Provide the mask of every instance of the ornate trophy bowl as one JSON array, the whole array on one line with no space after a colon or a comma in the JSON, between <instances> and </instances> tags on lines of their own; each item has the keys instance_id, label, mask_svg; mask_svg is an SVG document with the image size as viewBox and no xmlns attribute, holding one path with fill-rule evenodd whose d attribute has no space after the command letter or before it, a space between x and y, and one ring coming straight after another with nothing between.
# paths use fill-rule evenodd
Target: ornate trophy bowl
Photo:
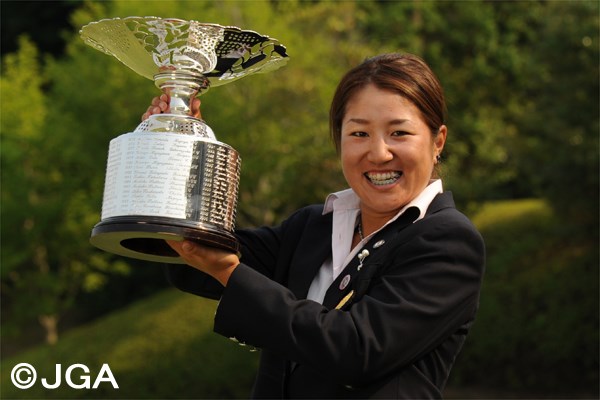
<instances>
[{"instance_id":1,"label":"ornate trophy bowl","mask_svg":"<svg viewBox=\"0 0 600 400\"><path fill-rule=\"evenodd\" d=\"M102 20L85 25L79 32L85 43L116 58L140 75L153 80L157 86L171 97L169 114L152 115L132 132L118 136L110 142L102 207L101 220L92 230L90 242L104 251L141 260L172 263L185 263L167 244L165 240L193 240L208 245L238 252L239 248L234 231L241 161L238 152L230 146L217 140L212 130L203 120L190 116L190 106L194 98L210 88L225 84L251 74L268 72L283 66L287 61L286 49L275 40L252 31L193 21L152 17L129 17Z\"/></svg>"}]
</instances>

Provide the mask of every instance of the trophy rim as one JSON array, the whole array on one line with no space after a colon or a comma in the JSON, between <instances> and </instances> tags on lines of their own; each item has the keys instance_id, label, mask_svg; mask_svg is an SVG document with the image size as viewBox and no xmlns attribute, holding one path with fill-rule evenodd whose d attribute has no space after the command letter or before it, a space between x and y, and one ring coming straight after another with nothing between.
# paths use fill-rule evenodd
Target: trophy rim
<instances>
[{"instance_id":1,"label":"trophy rim","mask_svg":"<svg viewBox=\"0 0 600 400\"><path fill-rule=\"evenodd\" d=\"M209 81L211 87L216 87L255 73L271 72L284 66L289 60L286 47L277 39L250 29L245 29L232 25L224 25L216 23L202 22L197 20L172 17L142 16L129 16L127 17L119 17L105 18L90 22L82 26L79 31L80 36L84 43L91 47L115 58L138 74L150 80L155 80L155 76L161 73L164 66L157 64L148 50L141 49L142 45L138 42L137 57L140 67L136 67L136 63L127 59L129 55L116 54L98 41L98 35L94 35L95 27L108 24L121 22L125 24L129 21L157 21L174 22L182 24L194 24L200 26L220 28L224 31L229 30L241 34L255 35L261 39L258 43L262 44L267 43L278 50L272 51L268 58L269 62L263 64L257 68L243 68L234 72L227 69L223 71L217 71L218 62L211 70L199 72ZM238 64L244 57L222 57L212 54L219 61L235 59ZM145 52L146 60L139 61L140 56ZM224 43L225 39L221 39L218 43ZM184 71L191 71L191 69L180 69ZM125 25L129 33L132 31ZM243 53L244 56L252 53Z\"/></svg>"},{"instance_id":2,"label":"trophy rim","mask_svg":"<svg viewBox=\"0 0 600 400\"><path fill-rule=\"evenodd\" d=\"M207 246L221 249L239 254L241 246L234 233L209 224L193 224L184 220L162 217L136 215L115 217L97 223L92 230L89 241L95 247L107 252L126 257L146 261L176 264L185 264L186 262L162 241L166 240L172 240L176 241L191 240Z\"/></svg>"}]
</instances>

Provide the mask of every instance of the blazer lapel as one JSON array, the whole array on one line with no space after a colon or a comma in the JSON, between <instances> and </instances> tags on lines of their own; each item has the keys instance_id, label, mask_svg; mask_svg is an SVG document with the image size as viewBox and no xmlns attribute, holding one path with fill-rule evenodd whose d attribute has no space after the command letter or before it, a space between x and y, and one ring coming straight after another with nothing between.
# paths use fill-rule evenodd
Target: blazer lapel
<instances>
[{"instance_id":1,"label":"blazer lapel","mask_svg":"<svg viewBox=\"0 0 600 400\"><path fill-rule=\"evenodd\" d=\"M386 243L392 242L397 235L401 231L407 226L413 223L419 214L418 208L414 207L407 210L394 222L379 232L370 239L350 262L335 280L329 288L322 304L329 309L338 308L342 308L344 304L349 304L350 300L355 299L357 295L362 296L368 287L371 278L376 271L375 266L379 264L378 260L387 253Z\"/></svg>"},{"instance_id":2,"label":"blazer lapel","mask_svg":"<svg viewBox=\"0 0 600 400\"><path fill-rule=\"evenodd\" d=\"M419 210L414 207L409 209L393 223L375 235L363 248L358 254L366 250L369 255L362 258L362 265L358 256L351 261L328 289L324 300L323 305L330 309L336 308L347 309L353 302L357 301L368 291L372 277L377 273L379 267L383 264L382 260L391 248L385 243L393 243L396 238L406 227L410 225L418 218ZM426 216L446 208L455 208L452 192L445 192L436 196L426 211Z\"/></svg>"}]
</instances>

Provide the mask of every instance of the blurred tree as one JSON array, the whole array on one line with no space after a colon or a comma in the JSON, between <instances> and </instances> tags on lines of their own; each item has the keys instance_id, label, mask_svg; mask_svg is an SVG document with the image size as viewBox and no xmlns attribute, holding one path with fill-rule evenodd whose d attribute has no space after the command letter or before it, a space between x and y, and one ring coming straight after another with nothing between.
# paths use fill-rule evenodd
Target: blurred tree
<instances>
[{"instance_id":1,"label":"blurred tree","mask_svg":"<svg viewBox=\"0 0 600 400\"><path fill-rule=\"evenodd\" d=\"M521 106L516 115L520 130L511 143L515 151L522 174L528 178L536 194L546 197L568 224L579 228L580 233L589 239L598 241L599 152L600 100L598 96L600 92L598 64L599 57L600 3L593 1L575 2L549 2L539 9L534 27L536 34L523 43L523 51L529 49L531 70L523 84Z\"/></svg>"},{"instance_id":2,"label":"blurred tree","mask_svg":"<svg viewBox=\"0 0 600 400\"><path fill-rule=\"evenodd\" d=\"M97 213L88 201L85 189L77 184L85 175L76 176L66 166L78 152L69 146L69 142L60 130L53 130L49 122L51 113L42 88L48 81L39 63L37 48L26 38L21 38L19 52L4 57L0 88L5 95L1 97L2 118L0 125L2 136L1 158L2 200L2 270L2 296L10 305L9 319L3 314L3 327L9 330L30 317L36 317L45 329L47 341L53 344L58 338L57 324L62 314L70 308L80 290L95 290L104 283L104 273L109 270L126 270L122 262L111 263L106 256L92 252L78 241L96 218Z\"/></svg>"},{"instance_id":3,"label":"blurred tree","mask_svg":"<svg viewBox=\"0 0 600 400\"><path fill-rule=\"evenodd\" d=\"M53 0L50 7L48 1L38 0L21 1L17 0L2 0L0 4L0 27L1 55L18 51L18 37L25 31L42 53L48 53L56 56L61 55L64 47L64 39L62 34L70 29L68 21L70 13L80 6L79 0Z\"/></svg>"}]
</instances>

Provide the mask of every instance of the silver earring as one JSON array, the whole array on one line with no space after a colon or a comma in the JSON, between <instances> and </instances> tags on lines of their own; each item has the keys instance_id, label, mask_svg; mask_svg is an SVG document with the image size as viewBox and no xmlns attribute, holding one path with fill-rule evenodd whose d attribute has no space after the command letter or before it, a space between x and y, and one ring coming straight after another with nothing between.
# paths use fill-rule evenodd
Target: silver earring
<instances>
[{"instance_id":1,"label":"silver earring","mask_svg":"<svg viewBox=\"0 0 600 400\"><path fill-rule=\"evenodd\" d=\"M435 160L436 158L436 163L440 163L441 161L441 155L439 154L437 154Z\"/></svg>"}]
</instances>

